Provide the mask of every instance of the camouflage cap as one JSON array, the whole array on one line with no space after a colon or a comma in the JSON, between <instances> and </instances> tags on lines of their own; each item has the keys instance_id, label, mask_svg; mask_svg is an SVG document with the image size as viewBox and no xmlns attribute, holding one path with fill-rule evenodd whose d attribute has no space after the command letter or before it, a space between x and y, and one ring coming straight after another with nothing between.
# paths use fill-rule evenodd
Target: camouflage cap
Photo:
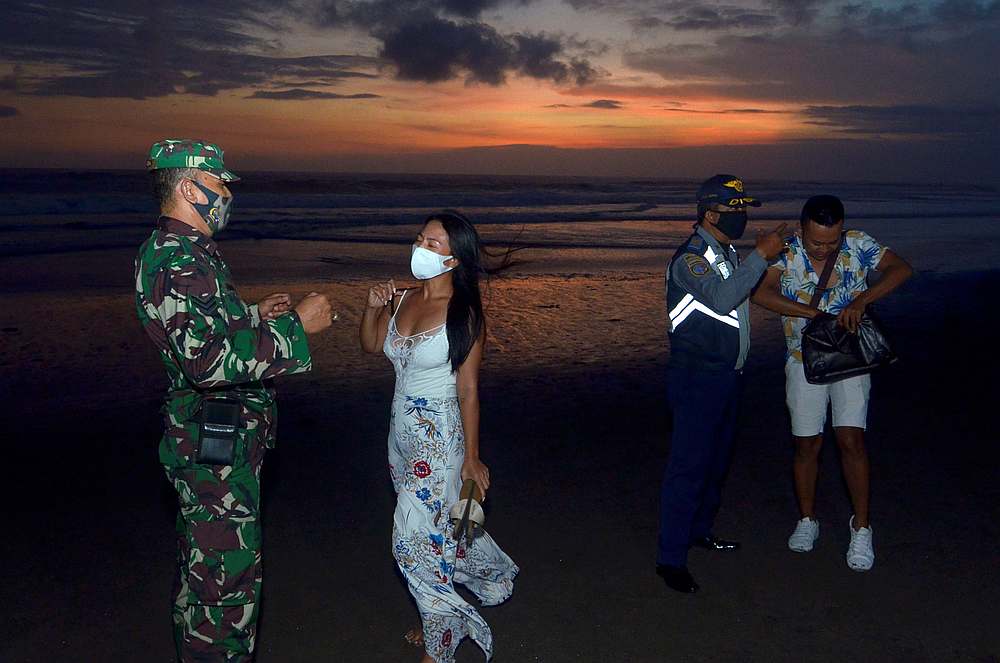
<instances>
[{"instance_id":1,"label":"camouflage cap","mask_svg":"<svg viewBox=\"0 0 1000 663\"><path fill-rule=\"evenodd\" d=\"M153 144L146 163L147 171L169 168L196 168L215 175L225 182L234 182L241 179L226 168L223 159L223 151L218 145L199 139L167 139Z\"/></svg>"}]
</instances>

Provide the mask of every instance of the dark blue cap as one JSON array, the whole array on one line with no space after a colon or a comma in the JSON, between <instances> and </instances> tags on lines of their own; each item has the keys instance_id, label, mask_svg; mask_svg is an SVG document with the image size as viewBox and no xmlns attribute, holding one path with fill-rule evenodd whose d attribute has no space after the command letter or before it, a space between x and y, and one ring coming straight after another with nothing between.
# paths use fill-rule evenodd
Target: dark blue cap
<instances>
[{"instance_id":1,"label":"dark blue cap","mask_svg":"<svg viewBox=\"0 0 1000 663\"><path fill-rule=\"evenodd\" d=\"M700 207L707 207L714 204L733 208L749 206L759 207L762 203L757 199L748 195L745 191L743 181L734 175L724 174L716 174L701 184L697 194L697 202Z\"/></svg>"}]
</instances>

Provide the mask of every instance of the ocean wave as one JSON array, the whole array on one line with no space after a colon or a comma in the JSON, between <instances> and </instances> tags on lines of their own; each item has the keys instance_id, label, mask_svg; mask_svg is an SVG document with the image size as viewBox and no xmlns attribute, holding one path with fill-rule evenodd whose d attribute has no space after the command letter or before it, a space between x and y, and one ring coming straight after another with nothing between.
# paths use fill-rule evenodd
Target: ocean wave
<instances>
[{"instance_id":1,"label":"ocean wave","mask_svg":"<svg viewBox=\"0 0 1000 663\"><path fill-rule=\"evenodd\" d=\"M696 180L434 175L386 175L247 172L236 186L236 212L244 222L274 218L322 219L335 223L378 222L383 223L409 223L433 210L452 207L474 214L476 222L534 222L596 219L693 219ZM134 171L68 171L0 170L0 213L1 217L128 215L155 216L147 173ZM995 213L1000 199L996 188L947 185L855 184L808 182L764 182L750 188L767 206L759 213L776 218L795 218L804 199L816 193L835 193L845 200L850 218L915 218L939 216L987 216Z\"/></svg>"}]
</instances>

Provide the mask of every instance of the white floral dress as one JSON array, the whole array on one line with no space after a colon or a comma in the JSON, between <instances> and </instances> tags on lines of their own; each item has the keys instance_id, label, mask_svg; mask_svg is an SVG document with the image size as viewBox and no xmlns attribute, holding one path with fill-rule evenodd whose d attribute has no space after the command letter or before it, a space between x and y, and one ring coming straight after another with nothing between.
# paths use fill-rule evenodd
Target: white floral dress
<instances>
[{"instance_id":1,"label":"white floral dress","mask_svg":"<svg viewBox=\"0 0 1000 663\"><path fill-rule=\"evenodd\" d=\"M389 469L397 497L392 536L393 554L416 602L421 616L426 653L439 663L451 662L459 642L468 635L482 648L488 660L493 654L492 631L477 611L454 590L454 581L465 585L485 605L499 605L511 595L518 568L485 531L476 537L468 549L453 538L453 527L447 513L459 497L465 448L462 421L456 393L456 379L447 356L449 347L445 325L410 336L401 336L392 316L383 349L395 368L396 386L391 408L388 447Z\"/></svg>"}]
</instances>

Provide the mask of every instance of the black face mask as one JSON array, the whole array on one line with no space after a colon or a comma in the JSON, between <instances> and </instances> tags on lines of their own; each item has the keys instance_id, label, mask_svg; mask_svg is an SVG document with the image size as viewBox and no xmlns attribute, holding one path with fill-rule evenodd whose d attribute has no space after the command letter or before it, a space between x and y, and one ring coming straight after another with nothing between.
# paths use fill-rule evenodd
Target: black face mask
<instances>
[{"instance_id":1,"label":"black face mask","mask_svg":"<svg viewBox=\"0 0 1000 663\"><path fill-rule=\"evenodd\" d=\"M717 212L719 218L716 225L719 230L732 240L740 239L743 235L748 221L748 217L746 211L734 211L732 212Z\"/></svg>"},{"instance_id":2,"label":"black face mask","mask_svg":"<svg viewBox=\"0 0 1000 663\"><path fill-rule=\"evenodd\" d=\"M232 208L232 196L226 197L214 191L194 180L189 180L204 193L208 200L208 204L190 203L209 227L213 234L221 232L227 225Z\"/></svg>"}]
</instances>

